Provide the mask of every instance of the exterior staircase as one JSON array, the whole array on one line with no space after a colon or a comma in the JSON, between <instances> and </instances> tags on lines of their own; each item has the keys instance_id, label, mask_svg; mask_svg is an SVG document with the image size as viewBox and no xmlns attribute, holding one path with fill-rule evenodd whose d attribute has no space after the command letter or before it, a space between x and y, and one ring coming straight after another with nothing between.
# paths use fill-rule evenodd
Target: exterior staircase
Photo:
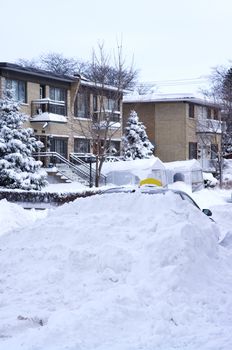
<instances>
[{"instance_id":1,"label":"exterior staircase","mask_svg":"<svg viewBox=\"0 0 232 350\"><path fill-rule=\"evenodd\" d=\"M92 187L96 173L91 164L86 163L81 159L76 156L75 153L70 154L70 161L65 158L56 152L42 152L33 154L34 157L42 161L45 166L45 168L52 183L56 183L63 182L63 183L78 182L86 186ZM106 178L103 174L100 177L100 183L106 184Z\"/></svg>"}]
</instances>

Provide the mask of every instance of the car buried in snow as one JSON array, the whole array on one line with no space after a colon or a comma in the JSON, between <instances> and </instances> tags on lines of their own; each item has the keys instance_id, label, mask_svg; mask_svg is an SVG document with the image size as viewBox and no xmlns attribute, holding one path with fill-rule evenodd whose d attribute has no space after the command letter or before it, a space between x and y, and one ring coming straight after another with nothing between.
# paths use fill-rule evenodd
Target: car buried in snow
<instances>
[{"instance_id":1,"label":"car buried in snow","mask_svg":"<svg viewBox=\"0 0 232 350\"><path fill-rule=\"evenodd\" d=\"M108 189L103 192L103 194L122 193L133 193L138 192L146 194L152 194L150 195L161 194L166 195L166 194L171 192L178 196L183 200L188 202L201 211L207 216L209 216L212 221L215 221L211 218L212 214L212 213L210 209L203 209L201 210L200 208L194 200L185 192L181 190L171 189L161 187L152 185L145 185L140 187L132 186L127 186L115 187Z\"/></svg>"}]
</instances>

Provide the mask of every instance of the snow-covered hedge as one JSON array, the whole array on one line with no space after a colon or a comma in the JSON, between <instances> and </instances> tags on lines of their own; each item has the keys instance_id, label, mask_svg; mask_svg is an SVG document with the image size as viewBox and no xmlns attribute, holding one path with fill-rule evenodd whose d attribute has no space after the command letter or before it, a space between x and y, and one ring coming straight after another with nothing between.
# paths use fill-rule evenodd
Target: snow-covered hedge
<instances>
[{"instance_id":1,"label":"snow-covered hedge","mask_svg":"<svg viewBox=\"0 0 232 350\"><path fill-rule=\"evenodd\" d=\"M45 204L61 205L68 202L73 201L78 198L90 196L96 194L100 192L99 190L93 191L94 190L89 191L89 190L81 192L66 192L62 193L50 192L26 191L24 191L16 190L18 191L10 190L0 190L0 200L5 199L10 202L36 203Z\"/></svg>"}]
</instances>

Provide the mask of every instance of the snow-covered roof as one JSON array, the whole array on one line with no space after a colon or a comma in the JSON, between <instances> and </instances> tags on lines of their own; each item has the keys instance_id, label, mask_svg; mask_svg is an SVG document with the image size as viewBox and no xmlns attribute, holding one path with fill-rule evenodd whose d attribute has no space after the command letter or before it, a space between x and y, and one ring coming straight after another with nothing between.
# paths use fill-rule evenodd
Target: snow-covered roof
<instances>
[{"instance_id":1,"label":"snow-covered roof","mask_svg":"<svg viewBox=\"0 0 232 350\"><path fill-rule=\"evenodd\" d=\"M15 72L22 73L39 77L44 77L48 79L52 79L70 83L78 79L77 78L77 77L60 74L33 67L24 67L20 65L6 62L0 62L0 70L11 71Z\"/></svg>"},{"instance_id":2,"label":"snow-covered roof","mask_svg":"<svg viewBox=\"0 0 232 350\"><path fill-rule=\"evenodd\" d=\"M130 172L142 170L151 170L152 168L165 169L163 162L157 157L151 157L153 158L145 159L141 159L128 161L112 162L105 163L103 164L103 168L102 170L104 174L106 174L113 171L130 171Z\"/></svg>"},{"instance_id":3,"label":"snow-covered roof","mask_svg":"<svg viewBox=\"0 0 232 350\"><path fill-rule=\"evenodd\" d=\"M77 73L73 74L75 75L70 75L60 74L33 67L24 67L20 65L7 62L0 62L0 70L16 72L33 76L50 79L57 80L68 83L72 83L79 80L80 80L82 86L90 86L98 88L102 88L103 90L107 90L118 91L118 88L116 87L104 84L101 84L87 80L88 79L81 75Z\"/></svg>"},{"instance_id":4,"label":"snow-covered roof","mask_svg":"<svg viewBox=\"0 0 232 350\"><path fill-rule=\"evenodd\" d=\"M116 87L109 85L99 83L86 80L87 79L81 79L81 85L84 86L88 86L93 87L100 88L104 90L111 90L117 92L117 91L124 92L120 89L119 89Z\"/></svg>"},{"instance_id":5,"label":"snow-covered roof","mask_svg":"<svg viewBox=\"0 0 232 350\"><path fill-rule=\"evenodd\" d=\"M189 171L194 169L195 170L202 170L202 168L200 164L196 159L192 159L192 160L179 161L169 162L165 162L163 163L166 169L171 170L176 170L178 169L180 171Z\"/></svg>"},{"instance_id":6,"label":"snow-covered roof","mask_svg":"<svg viewBox=\"0 0 232 350\"><path fill-rule=\"evenodd\" d=\"M169 94L159 93L152 93L150 94L143 95L135 94L127 95L123 97L123 103L134 103L141 102L139 103L152 102L190 102L202 105L206 105L219 106L213 101L208 100L200 95L189 93L173 93Z\"/></svg>"}]
</instances>

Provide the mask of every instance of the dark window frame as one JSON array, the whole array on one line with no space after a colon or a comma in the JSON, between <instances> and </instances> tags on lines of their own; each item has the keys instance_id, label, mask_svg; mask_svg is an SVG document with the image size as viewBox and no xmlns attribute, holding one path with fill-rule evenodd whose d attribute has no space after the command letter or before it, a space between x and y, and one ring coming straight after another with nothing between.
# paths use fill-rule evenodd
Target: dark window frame
<instances>
[{"instance_id":1,"label":"dark window frame","mask_svg":"<svg viewBox=\"0 0 232 350\"><path fill-rule=\"evenodd\" d=\"M78 91L75 102L75 117L78 118L90 119L90 93L88 90L84 89L80 91Z\"/></svg>"},{"instance_id":2,"label":"dark window frame","mask_svg":"<svg viewBox=\"0 0 232 350\"><path fill-rule=\"evenodd\" d=\"M90 139L84 138L75 138L74 141L74 153L90 153Z\"/></svg>"},{"instance_id":3,"label":"dark window frame","mask_svg":"<svg viewBox=\"0 0 232 350\"><path fill-rule=\"evenodd\" d=\"M59 104L53 106L51 105L50 109L51 109L50 113L54 113L59 115L63 115L67 116L67 89L60 87L49 85L49 98L54 101L60 102L64 102L64 106L60 106Z\"/></svg>"},{"instance_id":4,"label":"dark window frame","mask_svg":"<svg viewBox=\"0 0 232 350\"><path fill-rule=\"evenodd\" d=\"M195 105L193 103L189 103L188 106L188 114L189 118L194 119L195 117Z\"/></svg>"},{"instance_id":5,"label":"dark window frame","mask_svg":"<svg viewBox=\"0 0 232 350\"><path fill-rule=\"evenodd\" d=\"M50 85L49 88L49 96L51 100L62 102L63 101L66 105L67 97L67 89Z\"/></svg>"},{"instance_id":6,"label":"dark window frame","mask_svg":"<svg viewBox=\"0 0 232 350\"><path fill-rule=\"evenodd\" d=\"M118 156L120 155L121 143L121 141L119 140L109 140L111 141L107 141L107 152L109 155L113 155ZM117 150L115 151L117 152L112 152L113 149Z\"/></svg>"},{"instance_id":7,"label":"dark window frame","mask_svg":"<svg viewBox=\"0 0 232 350\"><path fill-rule=\"evenodd\" d=\"M98 97L95 93L93 96L93 110L94 112L98 111Z\"/></svg>"},{"instance_id":8,"label":"dark window frame","mask_svg":"<svg viewBox=\"0 0 232 350\"><path fill-rule=\"evenodd\" d=\"M213 116L214 120L218 120L219 118L219 112L217 108L214 108L213 111Z\"/></svg>"},{"instance_id":9,"label":"dark window frame","mask_svg":"<svg viewBox=\"0 0 232 350\"><path fill-rule=\"evenodd\" d=\"M197 159L197 142L189 142L189 159Z\"/></svg>"},{"instance_id":10,"label":"dark window frame","mask_svg":"<svg viewBox=\"0 0 232 350\"><path fill-rule=\"evenodd\" d=\"M5 85L6 89L6 93L8 89L9 90L13 91L13 97L12 95L13 100L18 101L23 103L27 103L27 82L23 80L15 79L6 79L6 83ZM20 95L23 91L23 98L20 97ZM23 86L23 90L22 88Z\"/></svg>"},{"instance_id":11,"label":"dark window frame","mask_svg":"<svg viewBox=\"0 0 232 350\"><path fill-rule=\"evenodd\" d=\"M211 144L210 147L211 152L210 157L212 159L217 159L218 149L219 149L218 144Z\"/></svg>"}]
</instances>

